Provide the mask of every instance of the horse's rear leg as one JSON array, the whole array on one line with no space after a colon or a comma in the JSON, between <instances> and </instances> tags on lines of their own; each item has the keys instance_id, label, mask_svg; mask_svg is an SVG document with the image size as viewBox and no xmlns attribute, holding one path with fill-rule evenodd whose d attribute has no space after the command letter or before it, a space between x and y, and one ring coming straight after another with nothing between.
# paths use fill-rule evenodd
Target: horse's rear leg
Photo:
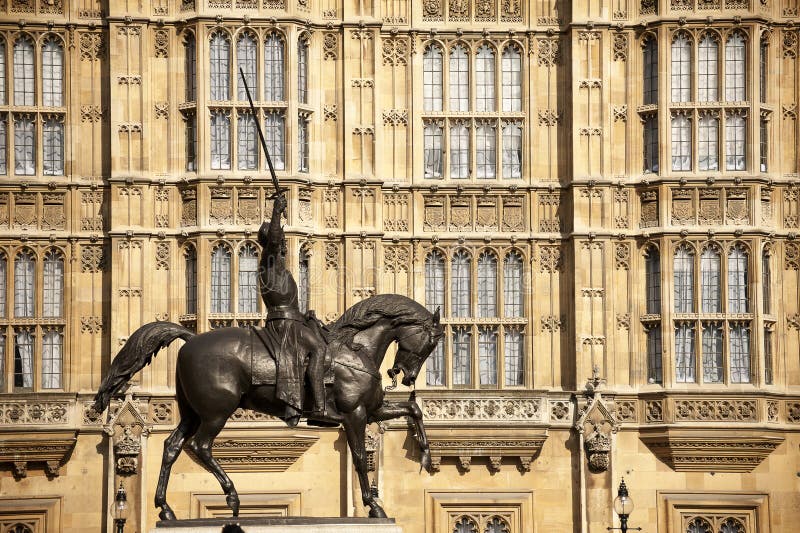
<instances>
[{"instance_id":1,"label":"horse's rear leg","mask_svg":"<svg viewBox=\"0 0 800 533\"><path fill-rule=\"evenodd\" d=\"M212 473L220 484L226 496L226 500L227 504L232 511L234 517L238 516L240 504L238 494L232 482L220 465L212 455L212 447L214 440L221 430L227 421L228 415L218 415L209 419L202 419L198 429L194 437L189 444L192 450L204 465L208 471Z\"/></svg>"}]
</instances>

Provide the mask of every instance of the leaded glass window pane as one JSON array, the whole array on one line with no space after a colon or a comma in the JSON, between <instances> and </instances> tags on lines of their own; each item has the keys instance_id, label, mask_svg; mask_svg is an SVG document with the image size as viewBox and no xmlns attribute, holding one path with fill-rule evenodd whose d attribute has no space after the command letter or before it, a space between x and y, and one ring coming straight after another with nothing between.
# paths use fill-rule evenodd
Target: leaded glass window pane
<instances>
[{"instance_id":1,"label":"leaded glass window pane","mask_svg":"<svg viewBox=\"0 0 800 533\"><path fill-rule=\"evenodd\" d=\"M469 110L469 61L466 50L463 45L456 45L451 50L449 61L449 105L451 111L460 112L464 112Z\"/></svg>"},{"instance_id":2,"label":"leaded glass window pane","mask_svg":"<svg viewBox=\"0 0 800 533\"><path fill-rule=\"evenodd\" d=\"M476 138L476 164L477 178L482 179L491 179L496 177L496 131L493 125L484 124L477 127Z\"/></svg>"},{"instance_id":3,"label":"leaded glass window pane","mask_svg":"<svg viewBox=\"0 0 800 533\"><path fill-rule=\"evenodd\" d=\"M31 106L35 105L34 99L35 95L34 49L32 41L26 37L21 37L14 44L13 66L14 86L14 105L23 106Z\"/></svg>"},{"instance_id":4,"label":"leaded glass window pane","mask_svg":"<svg viewBox=\"0 0 800 533\"><path fill-rule=\"evenodd\" d=\"M231 312L231 254L229 250L222 246L217 246L212 253L211 284L211 313L227 313Z\"/></svg>"},{"instance_id":5,"label":"leaded glass window pane","mask_svg":"<svg viewBox=\"0 0 800 533\"><path fill-rule=\"evenodd\" d=\"M657 103L658 95L658 70L657 43L655 39L651 37L644 43L643 50L643 65L644 69L643 76L643 102L645 105Z\"/></svg>"},{"instance_id":6,"label":"leaded glass window pane","mask_svg":"<svg viewBox=\"0 0 800 533\"><path fill-rule=\"evenodd\" d=\"M7 121L4 116L0 115L0 175L4 175L7 174Z\"/></svg>"},{"instance_id":7,"label":"leaded glass window pane","mask_svg":"<svg viewBox=\"0 0 800 533\"><path fill-rule=\"evenodd\" d=\"M62 255L55 251L50 251L45 255L44 264L43 295L43 317L63 317L64 270L64 263Z\"/></svg>"},{"instance_id":8,"label":"leaded glass window pane","mask_svg":"<svg viewBox=\"0 0 800 533\"><path fill-rule=\"evenodd\" d=\"M522 332L516 329L507 328L505 332L504 345L504 371L505 377L504 381L506 386L520 386L524 384L524 338Z\"/></svg>"},{"instance_id":9,"label":"leaded glass window pane","mask_svg":"<svg viewBox=\"0 0 800 533\"><path fill-rule=\"evenodd\" d=\"M44 43L42 47L42 93L44 106L50 106L59 107L63 105L63 81L64 77L63 56L63 49L60 42L54 38L49 38Z\"/></svg>"},{"instance_id":10,"label":"leaded glass window pane","mask_svg":"<svg viewBox=\"0 0 800 533\"><path fill-rule=\"evenodd\" d=\"M230 84L230 42L225 34L219 32L212 35L210 46L210 100L215 101L229 100L230 96L229 92Z\"/></svg>"},{"instance_id":11,"label":"leaded glass window pane","mask_svg":"<svg viewBox=\"0 0 800 533\"><path fill-rule=\"evenodd\" d=\"M771 314L771 280L770 257L768 253L765 250L762 254L762 277L763 299L763 313L767 315Z\"/></svg>"},{"instance_id":12,"label":"leaded glass window pane","mask_svg":"<svg viewBox=\"0 0 800 533\"><path fill-rule=\"evenodd\" d=\"M688 118L683 115L678 115L672 118L671 136L672 160L672 171L687 171L691 170L691 162L692 158L691 151L691 124Z\"/></svg>"},{"instance_id":13,"label":"leaded glass window pane","mask_svg":"<svg viewBox=\"0 0 800 533\"><path fill-rule=\"evenodd\" d=\"M63 334L58 331L54 330L45 331L42 341L42 368L41 372L42 384L42 388L47 389L56 389L61 388L62 372Z\"/></svg>"},{"instance_id":14,"label":"leaded glass window pane","mask_svg":"<svg viewBox=\"0 0 800 533\"><path fill-rule=\"evenodd\" d=\"M424 144L425 142L424 152L425 178L438 178L442 176L443 153L442 146L442 128L437 124L430 122L425 125L424 132Z\"/></svg>"},{"instance_id":15,"label":"leaded glass window pane","mask_svg":"<svg viewBox=\"0 0 800 533\"><path fill-rule=\"evenodd\" d=\"M444 365L444 338L439 340L437 345L426 361L426 384L430 386L440 386L445 384Z\"/></svg>"},{"instance_id":16,"label":"leaded glass window pane","mask_svg":"<svg viewBox=\"0 0 800 533\"><path fill-rule=\"evenodd\" d=\"M662 345L661 332L661 327L659 323L650 328L647 332L647 345L648 367L648 382L660 384L663 383Z\"/></svg>"},{"instance_id":17,"label":"leaded glass window pane","mask_svg":"<svg viewBox=\"0 0 800 533\"><path fill-rule=\"evenodd\" d=\"M518 318L523 317L524 304L523 299L524 283L522 258L520 254L512 251L506 255L504 262L504 316L507 318Z\"/></svg>"},{"instance_id":18,"label":"leaded glass window pane","mask_svg":"<svg viewBox=\"0 0 800 533\"><path fill-rule=\"evenodd\" d=\"M729 331L730 343L730 378L732 383L750 383L750 332L747 326L742 324L731 326Z\"/></svg>"},{"instance_id":19,"label":"leaded glass window pane","mask_svg":"<svg viewBox=\"0 0 800 533\"><path fill-rule=\"evenodd\" d=\"M736 32L729 37L726 43L725 50L725 85L726 101L746 101L745 90L745 61L746 57L745 40L741 33Z\"/></svg>"},{"instance_id":20,"label":"leaded glass window pane","mask_svg":"<svg viewBox=\"0 0 800 533\"><path fill-rule=\"evenodd\" d=\"M694 282L693 257L688 249L681 247L675 252L674 261L674 291L675 313L691 313L693 309L693 294Z\"/></svg>"},{"instance_id":21,"label":"leaded glass window pane","mask_svg":"<svg viewBox=\"0 0 800 533\"><path fill-rule=\"evenodd\" d=\"M190 172L195 172L197 169L197 133L196 114L189 114L185 117L186 153L186 170Z\"/></svg>"},{"instance_id":22,"label":"leaded glass window pane","mask_svg":"<svg viewBox=\"0 0 800 533\"><path fill-rule=\"evenodd\" d=\"M33 360L34 338L32 332L26 329L20 329L15 332L14 343L14 389L29 389L33 387Z\"/></svg>"},{"instance_id":23,"label":"leaded glass window pane","mask_svg":"<svg viewBox=\"0 0 800 533\"><path fill-rule=\"evenodd\" d=\"M275 170L285 170L285 119L283 113L276 111L268 111L265 116L264 133L268 152Z\"/></svg>"},{"instance_id":24,"label":"leaded glass window pane","mask_svg":"<svg viewBox=\"0 0 800 533\"><path fill-rule=\"evenodd\" d=\"M459 250L454 254L451 264L451 315L454 317L469 317L471 313L470 308L471 284L471 259L468 253L463 250Z\"/></svg>"},{"instance_id":25,"label":"leaded glass window pane","mask_svg":"<svg viewBox=\"0 0 800 533\"><path fill-rule=\"evenodd\" d=\"M703 372L703 381L706 383L721 383L723 379L723 339L722 328L715 324L704 324L702 331L702 350Z\"/></svg>"},{"instance_id":26,"label":"leaded glass window pane","mask_svg":"<svg viewBox=\"0 0 800 533\"><path fill-rule=\"evenodd\" d=\"M301 103L308 103L308 43L305 39L298 40L298 98Z\"/></svg>"},{"instance_id":27,"label":"leaded glass window pane","mask_svg":"<svg viewBox=\"0 0 800 533\"><path fill-rule=\"evenodd\" d=\"M459 179L468 178L469 174L469 155L470 147L469 130L464 124L456 124L450 128L450 177L454 179Z\"/></svg>"},{"instance_id":28,"label":"leaded glass window pane","mask_svg":"<svg viewBox=\"0 0 800 533\"><path fill-rule=\"evenodd\" d=\"M211 123L210 127L211 131L211 169L231 169L230 149L230 116L223 110L211 111Z\"/></svg>"},{"instance_id":29,"label":"leaded glass window pane","mask_svg":"<svg viewBox=\"0 0 800 533\"><path fill-rule=\"evenodd\" d=\"M695 382L695 339L694 330L690 323L681 323L676 326L675 331L675 354L676 382L682 383Z\"/></svg>"},{"instance_id":30,"label":"leaded glass window pane","mask_svg":"<svg viewBox=\"0 0 800 533\"><path fill-rule=\"evenodd\" d=\"M237 118L238 140L237 148L238 156L238 168L241 170L253 170L257 168L258 164L258 142L256 130L256 123L254 115L249 112L240 112Z\"/></svg>"},{"instance_id":31,"label":"leaded glass window pane","mask_svg":"<svg viewBox=\"0 0 800 533\"><path fill-rule=\"evenodd\" d=\"M478 263L478 317L482 318L497 317L497 258L489 252L483 252L479 258Z\"/></svg>"},{"instance_id":32,"label":"leaded glass window pane","mask_svg":"<svg viewBox=\"0 0 800 533\"><path fill-rule=\"evenodd\" d=\"M185 256L185 282L186 314L197 314L197 256L194 248L187 248Z\"/></svg>"},{"instance_id":33,"label":"leaded glass window pane","mask_svg":"<svg viewBox=\"0 0 800 533\"><path fill-rule=\"evenodd\" d=\"M698 128L699 170L704 171L717 170L719 165L719 150L718 146L719 132L719 119L709 114L702 114L699 120Z\"/></svg>"},{"instance_id":34,"label":"leaded glass window pane","mask_svg":"<svg viewBox=\"0 0 800 533\"><path fill-rule=\"evenodd\" d=\"M6 392L6 368L5 364L6 358L6 337L5 333L0 333L0 392Z\"/></svg>"},{"instance_id":35,"label":"leaded glass window pane","mask_svg":"<svg viewBox=\"0 0 800 533\"><path fill-rule=\"evenodd\" d=\"M718 45L716 40L713 35L707 34L700 41L698 49L698 100L702 102L714 101L718 101Z\"/></svg>"},{"instance_id":36,"label":"leaded glass window pane","mask_svg":"<svg viewBox=\"0 0 800 533\"><path fill-rule=\"evenodd\" d=\"M472 346L471 340L472 336L470 330L465 327L455 327L453 333L452 341L453 347L452 351L453 361L453 384L457 386L470 385L472 380L471 376Z\"/></svg>"},{"instance_id":37,"label":"leaded glass window pane","mask_svg":"<svg viewBox=\"0 0 800 533\"><path fill-rule=\"evenodd\" d=\"M15 259L14 272L14 316L18 318L32 318L34 314L35 276L35 260L32 252L24 251L19 254Z\"/></svg>"},{"instance_id":38,"label":"leaded glass window pane","mask_svg":"<svg viewBox=\"0 0 800 533\"><path fill-rule=\"evenodd\" d=\"M674 38L671 49L671 102L687 102L691 100L691 45L688 38L684 33L680 33Z\"/></svg>"},{"instance_id":39,"label":"leaded glass window pane","mask_svg":"<svg viewBox=\"0 0 800 533\"><path fill-rule=\"evenodd\" d=\"M265 46L264 69L265 82L264 83L265 88L264 101L282 101L285 99L284 92L284 45L283 41L278 34L274 33L266 37Z\"/></svg>"},{"instance_id":40,"label":"leaded glass window pane","mask_svg":"<svg viewBox=\"0 0 800 533\"><path fill-rule=\"evenodd\" d=\"M185 96L187 101L196 101L196 96L197 72L196 65L196 49L195 36L189 32L184 43L186 76L185 85Z\"/></svg>"},{"instance_id":41,"label":"leaded glass window pane","mask_svg":"<svg viewBox=\"0 0 800 533\"><path fill-rule=\"evenodd\" d=\"M307 116L301 113L298 117L298 171L305 173L309 172L310 141L309 138L309 121Z\"/></svg>"},{"instance_id":42,"label":"leaded glass window pane","mask_svg":"<svg viewBox=\"0 0 800 533\"><path fill-rule=\"evenodd\" d=\"M0 105L6 104L7 79L6 76L6 47L4 39L0 38Z\"/></svg>"},{"instance_id":43,"label":"leaded glass window pane","mask_svg":"<svg viewBox=\"0 0 800 533\"><path fill-rule=\"evenodd\" d=\"M256 65L257 59L257 46L255 38L248 33L243 33L238 39L236 52L237 54L237 72L234 74L237 81L237 99L241 101L247 101L247 94L244 83L242 81L242 71L251 95L254 100L258 100L257 73L257 69Z\"/></svg>"},{"instance_id":44,"label":"leaded glass window pane","mask_svg":"<svg viewBox=\"0 0 800 533\"><path fill-rule=\"evenodd\" d=\"M301 249L299 254L298 265L299 274L298 277L298 302L299 308L302 313L306 313L308 311L310 299L309 261L309 257L307 253L304 249Z\"/></svg>"},{"instance_id":45,"label":"leaded glass window pane","mask_svg":"<svg viewBox=\"0 0 800 533\"><path fill-rule=\"evenodd\" d=\"M502 55L502 95L503 99L502 108L504 112L514 112L521 111L522 107L522 75L521 71L522 65L520 50L515 45L510 45L505 48Z\"/></svg>"},{"instance_id":46,"label":"leaded glass window pane","mask_svg":"<svg viewBox=\"0 0 800 533\"><path fill-rule=\"evenodd\" d=\"M483 45L478 48L476 59L476 111L481 112L495 111L495 56L493 50L487 45Z\"/></svg>"},{"instance_id":47,"label":"leaded glass window pane","mask_svg":"<svg viewBox=\"0 0 800 533\"><path fill-rule=\"evenodd\" d=\"M503 139L503 178L520 178L522 165L522 131L518 124L511 123L504 126L502 131Z\"/></svg>"},{"instance_id":48,"label":"leaded glass window pane","mask_svg":"<svg viewBox=\"0 0 800 533\"><path fill-rule=\"evenodd\" d=\"M497 365L497 330L493 328L482 328L479 330L478 343L479 369L480 371L480 385L497 385L497 376L498 372Z\"/></svg>"},{"instance_id":49,"label":"leaded glass window pane","mask_svg":"<svg viewBox=\"0 0 800 533\"><path fill-rule=\"evenodd\" d=\"M426 47L423 57L423 111L441 111L443 103L443 53L439 46L434 44Z\"/></svg>"},{"instance_id":50,"label":"leaded glass window pane","mask_svg":"<svg viewBox=\"0 0 800 533\"><path fill-rule=\"evenodd\" d=\"M5 254L0 254L0 318L4 318L6 315L7 293L7 260ZM3 375L0 371L0 385L3 381ZM0 362L2 362L1 358Z\"/></svg>"},{"instance_id":51,"label":"leaded glass window pane","mask_svg":"<svg viewBox=\"0 0 800 533\"><path fill-rule=\"evenodd\" d=\"M661 310L661 283L660 260L660 254L658 249L650 248L645 259L646 275L646 306L648 314L660 314Z\"/></svg>"},{"instance_id":52,"label":"leaded glass window pane","mask_svg":"<svg viewBox=\"0 0 800 533\"><path fill-rule=\"evenodd\" d=\"M439 252L435 251L427 256L425 262L425 304L427 309L432 313L439 309L443 312L444 308L445 280L445 265L443 256Z\"/></svg>"},{"instance_id":53,"label":"leaded glass window pane","mask_svg":"<svg viewBox=\"0 0 800 533\"><path fill-rule=\"evenodd\" d=\"M764 329L764 343L765 365L765 384L769 385L773 384L773 332L768 329ZM0 338L0 342L2 342L2 338Z\"/></svg>"},{"instance_id":54,"label":"leaded glass window pane","mask_svg":"<svg viewBox=\"0 0 800 533\"><path fill-rule=\"evenodd\" d=\"M659 155L658 124L657 115L648 115L645 119L643 130L644 135L643 144L644 154L643 152L644 171L649 172L658 173L659 169Z\"/></svg>"},{"instance_id":55,"label":"leaded glass window pane","mask_svg":"<svg viewBox=\"0 0 800 533\"><path fill-rule=\"evenodd\" d=\"M760 119L760 172L768 172L768 127L766 119Z\"/></svg>"},{"instance_id":56,"label":"leaded glass window pane","mask_svg":"<svg viewBox=\"0 0 800 533\"><path fill-rule=\"evenodd\" d=\"M768 56L768 43L764 38L760 44L759 78L760 100L761 103L766 103L767 99L767 78Z\"/></svg>"},{"instance_id":57,"label":"leaded glass window pane","mask_svg":"<svg viewBox=\"0 0 800 533\"><path fill-rule=\"evenodd\" d=\"M64 175L64 126L62 121L55 118L46 119L43 125L43 171L44 175Z\"/></svg>"},{"instance_id":58,"label":"leaded glass window pane","mask_svg":"<svg viewBox=\"0 0 800 533\"><path fill-rule=\"evenodd\" d=\"M746 121L744 117L738 114L727 113L725 126L726 134L726 170L745 170L746 164Z\"/></svg>"},{"instance_id":59,"label":"leaded glass window pane","mask_svg":"<svg viewBox=\"0 0 800 533\"><path fill-rule=\"evenodd\" d=\"M703 252L701 256L701 311L704 313L721 313L721 260L719 252L712 247L708 247Z\"/></svg>"},{"instance_id":60,"label":"leaded glass window pane","mask_svg":"<svg viewBox=\"0 0 800 533\"><path fill-rule=\"evenodd\" d=\"M14 122L14 143L15 175L35 175L35 125L32 119L27 116L18 116Z\"/></svg>"},{"instance_id":61,"label":"leaded glass window pane","mask_svg":"<svg viewBox=\"0 0 800 533\"><path fill-rule=\"evenodd\" d=\"M728 312L733 313L745 313L749 312L748 291L748 273L747 254L740 246L734 246L730 251L728 257Z\"/></svg>"},{"instance_id":62,"label":"leaded glass window pane","mask_svg":"<svg viewBox=\"0 0 800 533\"><path fill-rule=\"evenodd\" d=\"M241 248L239 254L238 293L238 307L239 313L258 313L258 289L257 285L258 263L258 255L253 245L247 244Z\"/></svg>"}]
</instances>

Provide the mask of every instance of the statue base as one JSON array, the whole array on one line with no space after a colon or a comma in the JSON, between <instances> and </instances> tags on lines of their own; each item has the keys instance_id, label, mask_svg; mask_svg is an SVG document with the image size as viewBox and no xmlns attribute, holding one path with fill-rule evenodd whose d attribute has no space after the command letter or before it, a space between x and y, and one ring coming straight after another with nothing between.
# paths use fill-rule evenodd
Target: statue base
<instances>
[{"instance_id":1,"label":"statue base","mask_svg":"<svg viewBox=\"0 0 800 533\"><path fill-rule=\"evenodd\" d=\"M351 533L402 533L402 529L395 523L394 519L357 518L347 517L343 518L327 517L254 517L223 518L208 518L170 521L159 521L150 533Z\"/></svg>"}]
</instances>

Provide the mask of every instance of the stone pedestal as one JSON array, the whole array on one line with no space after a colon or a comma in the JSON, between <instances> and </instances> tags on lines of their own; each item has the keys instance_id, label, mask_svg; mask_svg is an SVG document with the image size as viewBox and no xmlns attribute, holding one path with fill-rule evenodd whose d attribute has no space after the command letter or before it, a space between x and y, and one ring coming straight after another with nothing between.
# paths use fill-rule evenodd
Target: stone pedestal
<instances>
[{"instance_id":1,"label":"stone pedestal","mask_svg":"<svg viewBox=\"0 0 800 533\"><path fill-rule=\"evenodd\" d=\"M241 517L237 518L194 519L158 522L151 533L402 533L402 529L395 523L394 519L344 518L327 517L323 518L301 517Z\"/></svg>"}]
</instances>

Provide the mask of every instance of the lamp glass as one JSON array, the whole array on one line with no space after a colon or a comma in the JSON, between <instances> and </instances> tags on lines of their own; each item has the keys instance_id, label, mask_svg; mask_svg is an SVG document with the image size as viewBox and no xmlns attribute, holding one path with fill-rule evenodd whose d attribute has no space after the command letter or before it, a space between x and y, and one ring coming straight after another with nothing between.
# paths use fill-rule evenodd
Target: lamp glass
<instances>
[{"instance_id":1,"label":"lamp glass","mask_svg":"<svg viewBox=\"0 0 800 533\"><path fill-rule=\"evenodd\" d=\"M129 512L129 507L124 489L120 488L117 493L114 501L111 506L110 510L111 514L115 520L127 520Z\"/></svg>"},{"instance_id":2,"label":"lamp glass","mask_svg":"<svg viewBox=\"0 0 800 533\"><path fill-rule=\"evenodd\" d=\"M634 509L634 505L632 499L626 494L617 496L614 500L614 509L618 516L629 516Z\"/></svg>"}]
</instances>

